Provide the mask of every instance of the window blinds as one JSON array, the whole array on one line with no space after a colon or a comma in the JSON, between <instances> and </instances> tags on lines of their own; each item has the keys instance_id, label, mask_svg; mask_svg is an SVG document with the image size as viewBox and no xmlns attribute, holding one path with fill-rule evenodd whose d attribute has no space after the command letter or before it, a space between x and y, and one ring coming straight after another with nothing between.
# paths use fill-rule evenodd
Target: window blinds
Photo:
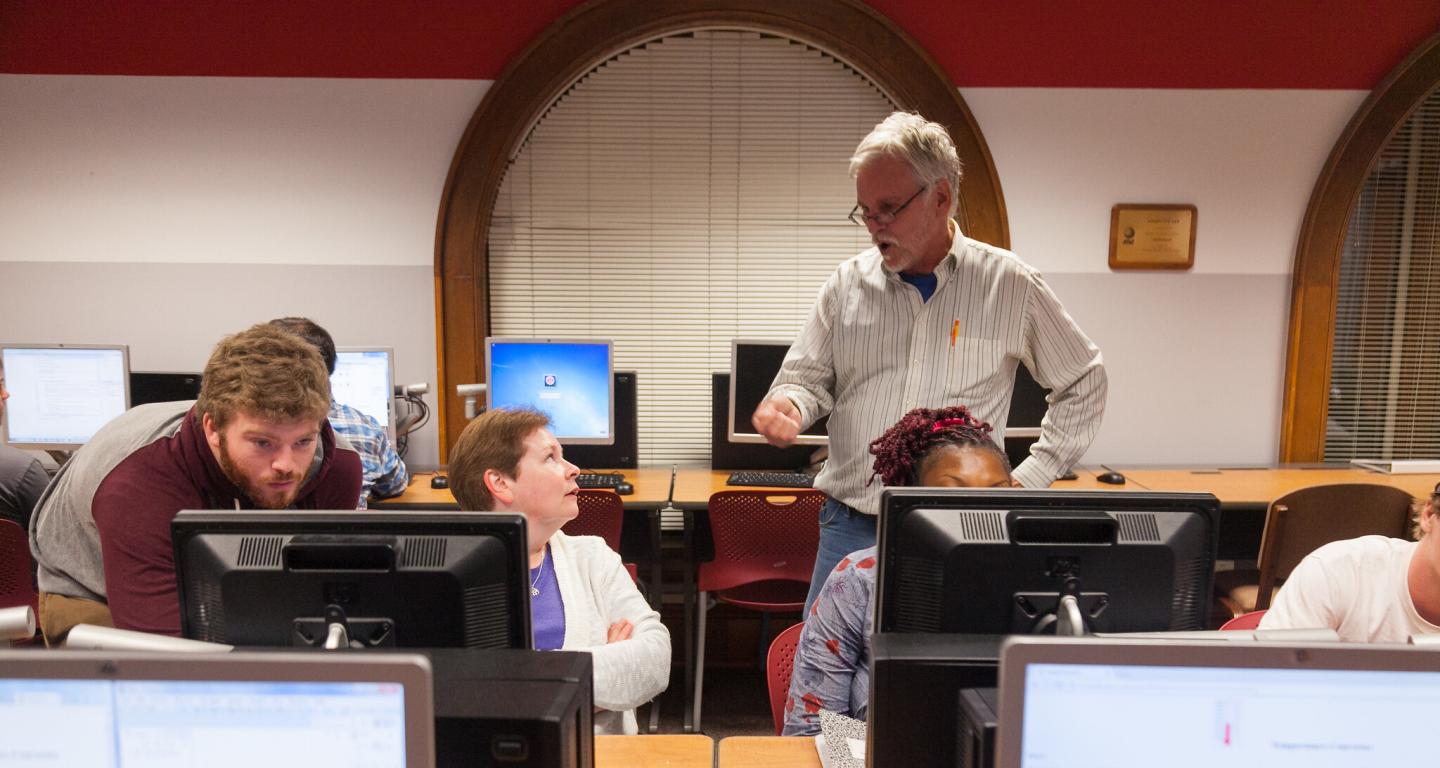
<instances>
[{"instance_id":1,"label":"window blinds","mask_svg":"<svg viewBox=\"0 0 1440 768\"><path fill-rule=\"evenodd\" d=\"M575 82L543 115L510 162L492 216L489 259L491 329L493 335L613 338L616 369L638 371L639 463L708 465L711 424L711 372L728 370L731 338L793 340L821 285L838 263L869 246L868 233L845 219L855 200L847 162L858 140L896 107L871 81L831 56L799 42L749 31L707 30L666 37L618 54Z\"/></svg>"},{"instance_id":2,"label":"window blinds","mask_svg":"<svg viewBox=\"0 0 1440 768\"><path fill-rule=\"evenodd\" d=\"M1440 92L1433 90L1387 143L1363 188L1348 228L1340 269L1324 459L1329 460L1356 458L1440 458Z\"/></svg>"}]
</instances>

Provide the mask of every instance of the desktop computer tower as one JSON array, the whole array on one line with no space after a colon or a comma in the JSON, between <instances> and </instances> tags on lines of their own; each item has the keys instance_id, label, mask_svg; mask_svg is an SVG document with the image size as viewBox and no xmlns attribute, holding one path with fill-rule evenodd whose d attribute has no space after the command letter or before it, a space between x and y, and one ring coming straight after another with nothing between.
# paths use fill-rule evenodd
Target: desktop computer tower
<instances>
[{"instance_id":1,"label":"desktop computer tower","mask_svg":"<svg viewBox=\"0 0 1440 768\"><path fill-rule=\"evenodd\" d=\"M632 469L638 467L638 426L636 373L628 371L615 371L613 380L614 394L615 441L612 445L566 445L563 452L566 459L583 470L594 469Z\"/></svg>"},{"instance_id":2,"label":"desktop computer tower","mask_svg":"<svg viewBox=\"0 0 1440 768\"><path fill-rule=\"evenodd\" d=\"M996 687L1000 636L923 633L875 633L871 637L872 667L866 763L870 768L895 766L949 768L957 763L956 725L959 717L959 693L962 689Z\"/></svg>"},{"instance_id":3,"label":"desktop computer tower","mask_svg":"<svg viewBox=\"0 0 1440 768\"><path fill-rule=\"evenodd\" d=\"M956 765L960 768L993 768L995 757L995 742L998 713L998 693L996 688L973 688L961 690L959 695L958 754Z\"/></svg>"},{"instance_id":4,"label":"desktop computer tower","mask_svg":"<svg viewBox=\"0 0 1440 768\"><path fill-rule=\"evenodd\" d=\"M496 766L523 768L594 768L592 656L582 652L461 649L430 649L425 651L433 666L437 768Z\"/></svg>"},{"instance_id":5,"label":"desktop computer tower","mask_svg":"<svg viewBox=\"0 0 1440 768\"><path fill-rule=\"evenodd\" d=\"M130 371L129 378L131 407L151 403L197 400L203 377L200 373L179 373Z\"/></svg>"},{"instance_id":6,"label":"desktop computer tower","mask_svg":"<svg viewBox=\"0 0 1440 768\"><path fill-rule=\"evenodd\" d=\"M773 470L792 471L808 466L817 447L804 445L781 449L764 443L737 443L729 441L727 427L729 416L729 373L712 373L712 417L711 468L719 470Z\"/></svg>"}]
</instances>

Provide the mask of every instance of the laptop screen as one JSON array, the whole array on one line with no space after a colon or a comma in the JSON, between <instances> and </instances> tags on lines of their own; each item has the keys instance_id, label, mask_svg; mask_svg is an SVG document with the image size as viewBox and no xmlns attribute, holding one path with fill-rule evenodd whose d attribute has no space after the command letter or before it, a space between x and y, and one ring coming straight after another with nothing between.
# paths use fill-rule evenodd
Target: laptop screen
<instances>
[{"instance_id":1,"label":"laptop screen","mask_svg":"<svg viewBox=\"0 0 1440 768\"><path fill-rule=\"evenodd\" d=\"M1169 643L1159 652L1131 647L1094 652L1092 661L1039 660L1026 662L1001 680L1001 768L1079 768L1122 765L1213 766L1228 764L1279 766L1363 766L1412 764L1434 754L1415 734L1415 716L1440 709L1440 653L1393 647L1389 659L1371 649L1336 645L1327 649L1267 648L1249 644L1200 647ZM1018 714L1019 728L1010 720Z\"/></svg>"},{"instance_id":2,"label":"laptop screen","mask_svg":"<svg viewBox=\"0 0 1440 768\"><path fill-rule=\"evenodd\" d=\"M368 674L354 667L345 672L359 672L357 680L302 679L267 660L275 680L195 679L212 673L194 656L171 661L196 669L187 679L96 679L108 671L102 665L91 679L70 679L62 672L49 677L43 666L25 676L0 678L0 765L132 768L186 768L218 766L340 765L367 768L403 768L410 765L406 740L430 738L427 732L408 734L407 698L430 695L428 691L408 690L404 681ZM124 673L132 664L121 661L115 665ZM326 666L325 659L315 656L309 663Z\"/></svg>"}]
</instances>

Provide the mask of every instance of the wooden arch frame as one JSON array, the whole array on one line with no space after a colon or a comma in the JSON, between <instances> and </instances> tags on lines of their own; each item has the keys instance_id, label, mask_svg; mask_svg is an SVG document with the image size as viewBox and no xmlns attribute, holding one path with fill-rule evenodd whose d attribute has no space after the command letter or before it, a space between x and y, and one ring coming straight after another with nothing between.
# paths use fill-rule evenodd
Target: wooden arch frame
<instances>
[{"instance_id":1,"label":"wooden arch frame","mask_svg":"<svg viewBox=\"0 0 1440 768\"><path fill-rule=\"evenodd\" d=\"M449 447L465 424L454 390L455 384L483 381L483 340L489 330L488 263L489 212L494 206L507 163L538 118L575 81L610 56L663 35L710 27L743 28L775 33L817 46L869 76L896 103L948 126L966 169L960 193L966 218L961 223L969 236L1008 248L1008 224L998 175L980 129L954 86L924 50L884 16L855 0L669 0L596 0L573 10L555 22L510 63L482 100L459 143L445 185L438 218L435 264L441 459L447 460Z\"/></svg>"},{"instance_id":2,"label":"wooden arch frame","mask_svg":"<svg viewBox=\"0 0 1440 768\"><path fill-rule=\"evenodd\" d=\"M1440 32L1423 42L1376 87L1342 132L1317 180L1299 235L1293 278L1279 460L1286 462L1316 462L1323 458L1340 260L1349 223L1360 193L1382 149L1421 102L1440 82Z\"/></svg>"}]
</instances>

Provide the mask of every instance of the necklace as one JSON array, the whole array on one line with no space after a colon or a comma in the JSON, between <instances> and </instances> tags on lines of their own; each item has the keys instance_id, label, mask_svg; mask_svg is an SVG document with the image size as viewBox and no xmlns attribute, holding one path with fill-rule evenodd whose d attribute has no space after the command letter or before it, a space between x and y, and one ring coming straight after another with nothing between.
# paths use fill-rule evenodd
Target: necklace
<instances>
[{"instance_id":1,"label":"necklace","mask_svg":"<svg viewBox=\"0 0 1440 768\"><path fill-rule=\"evenodd\" d=\"M542 558L542 563L535 578L530 585L530 593L532 597L538 596L540 592L538 588L538 582L543 576L546 561L548 560L548 551L547 556Z\"/></svg>"}]
</instances>

